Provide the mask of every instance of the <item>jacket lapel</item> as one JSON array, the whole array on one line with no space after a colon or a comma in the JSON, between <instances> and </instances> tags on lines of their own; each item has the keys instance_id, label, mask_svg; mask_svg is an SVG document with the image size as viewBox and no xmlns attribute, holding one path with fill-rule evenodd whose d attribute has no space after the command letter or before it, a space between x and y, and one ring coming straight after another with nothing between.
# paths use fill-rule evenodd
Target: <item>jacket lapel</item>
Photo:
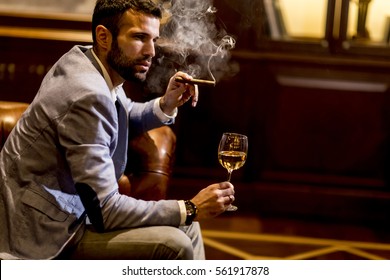
<instances>
[{"instance_id":1,"label":"jacket lapel","mask_svg":"<svg viewBox=\"0 0 390 280\"><path fill-rule=\"evenodd\" d=\"M118 118L118 142L112 158L114 164L116 177L118 181L120 177L121 177L125 170L127 159L128 135L128 116L127 112L120 99L120 95L118 94L115 104L117 110ZM91 49L88 49L85 54L89 59L94 66L99 72L103 77L103 72L99 64L96 60L92 53Z\"/></svg>"}]
</instances>

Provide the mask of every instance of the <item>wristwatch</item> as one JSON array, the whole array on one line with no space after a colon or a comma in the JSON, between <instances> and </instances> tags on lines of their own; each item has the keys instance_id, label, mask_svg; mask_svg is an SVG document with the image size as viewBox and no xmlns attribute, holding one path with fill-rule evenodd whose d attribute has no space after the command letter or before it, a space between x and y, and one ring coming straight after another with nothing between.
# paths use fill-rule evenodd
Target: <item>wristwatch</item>
<instances>
[{"instance_id":1,"label":"wristwatch","mask_svg":"<svg viewBox=\"0 0 390 280\"><path fill-rule=\"evenodd\" d=\"M189 200L187 200L185 201L186 213L186 218L185 225L191 225L194 220L196 217L198 213L198 210L195 204Z\"/></svg>"}]
</instances>

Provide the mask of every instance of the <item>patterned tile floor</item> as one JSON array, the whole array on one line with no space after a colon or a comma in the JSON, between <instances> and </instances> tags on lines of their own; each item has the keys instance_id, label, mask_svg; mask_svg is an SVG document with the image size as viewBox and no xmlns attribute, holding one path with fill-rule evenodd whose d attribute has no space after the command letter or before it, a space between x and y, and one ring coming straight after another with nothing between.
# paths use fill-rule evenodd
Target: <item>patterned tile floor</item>
<instances>
[{"instance_id":1,"label":"patterned tile floor","mask_svg":"<svg viewBox=\"0 0 390 280\"><path fill-rule=\"evenodd\" d=\"M266 259L270 260L275 259L301 260L308 259L333 260L343 259L354 260L368 259L372 260L383 259L390 259L390 229L379 225L364 226L351 224L296 220L281 218L271 218L261 219L255 216L247 216L236 213L230 213L224 216L202 223L202 229L207 259L242 259L247 260Z\"/></svg>"}]
</instances>

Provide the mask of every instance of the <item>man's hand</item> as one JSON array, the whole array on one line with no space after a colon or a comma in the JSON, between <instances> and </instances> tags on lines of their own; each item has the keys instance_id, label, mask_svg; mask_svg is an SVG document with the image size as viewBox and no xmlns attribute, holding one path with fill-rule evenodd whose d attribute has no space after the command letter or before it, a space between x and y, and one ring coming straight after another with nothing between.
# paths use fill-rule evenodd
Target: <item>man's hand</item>
<instances>
[{"instance_id":1,"label":"man's hand","mask_svg":"<svg viewBox=\"0 0 390 280\"><path fill-rule=\"evenodd\" d=\"M160 106L162 110L165 114L170 115L174 112L175 108L179 107L191 99L192 99L192 106L195 107L198 101L198 87L199 86L175 81L175 77L181 77L190 81L193 77L183 72L178 72L173 76L171 77L165 94L160 100Z\"/></svg>"},{"instance_id":2,"label":"man's hand","mask_svg":"<svg viewBox=\"0 0 390 280\"><path fill-rule=\"evenodd\" d=\"M214 217L224 212L231 203L235 200L234 195L234 186L229 182L220 182L222 183L209 185L209 186L202 190L193 198L190 200L198 207L198 214L196 220L200 220L209 218Z\"/></svg>"}]
</instances>

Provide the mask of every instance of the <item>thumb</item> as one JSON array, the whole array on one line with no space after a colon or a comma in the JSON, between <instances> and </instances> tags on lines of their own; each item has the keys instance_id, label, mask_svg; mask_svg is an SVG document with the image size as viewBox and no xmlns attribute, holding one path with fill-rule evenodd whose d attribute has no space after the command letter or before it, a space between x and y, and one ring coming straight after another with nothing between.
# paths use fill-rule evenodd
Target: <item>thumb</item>
<instances>
[{"instance_id":1,"label":"thumb","mask_svg":"<svg viewBox=\"0 0 390 280\"><path fill-rule=\"evenodd\" d=\"M224 189L233 188L234 190L234 187L230 182L226 181L225 182L221 182L219 183L219 187L220 189Z\"/></svg>"}]
</instances>

